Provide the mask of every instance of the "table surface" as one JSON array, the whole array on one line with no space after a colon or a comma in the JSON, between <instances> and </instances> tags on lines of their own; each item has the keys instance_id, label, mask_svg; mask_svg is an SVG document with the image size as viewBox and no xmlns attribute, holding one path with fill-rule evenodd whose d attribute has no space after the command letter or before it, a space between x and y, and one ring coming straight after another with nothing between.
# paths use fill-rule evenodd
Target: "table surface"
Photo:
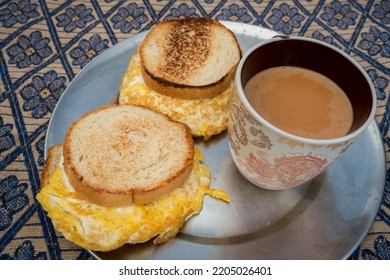
<instances>
[{"instance_id":1,"label":"table surface","mask_svg":"<svg viewBox=\"0 0 390 280\"><path fill-rule=\"evenodd\" d=\"M386 170L389 166L390 84L390 0L370 1L359 0L341 1L261 1L230 1L196 0L190 2L153 0L135 1L92 0L88 1L25 0L7 1L0 2L0 206L0 259L93 259L88 252L68 241L54 229L46 214L37 202L35 196L40 187L40 175L43 169L45 135L50 117L59 98L73 78L95 57L113 45L149 28L158 22L179 17L206 17L221 20L242 22L268 28L284 34L297 35L318 39L337 46L350 55L364 67L375 85L378 105L376 119L382 134L387 165ZM349 259L390 259L390 173L385 181L385 191L377 216L366 237Z\"/></svg>"}]
</instances>

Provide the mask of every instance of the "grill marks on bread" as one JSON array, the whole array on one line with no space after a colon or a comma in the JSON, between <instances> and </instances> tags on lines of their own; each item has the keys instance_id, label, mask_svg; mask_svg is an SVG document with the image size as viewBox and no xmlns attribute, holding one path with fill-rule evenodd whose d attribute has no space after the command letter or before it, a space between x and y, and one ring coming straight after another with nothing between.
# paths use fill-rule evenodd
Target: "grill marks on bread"
<instances>
[{"instance_id":1,"label":"grill marks on bread","mask_svg":"<svg viewBox=\"0 0 390 280\"><path fill-rule=\"evenodd\" d=\"M176 21L171 24L169 32L167 32L167 44L163 46L164 50L167 54L164 58L166 61L160 64L157 71L162 74L162 78L169 81L171 76L176 76L177 80L184 81L196 72L201 70L205 63L210 51L211 41L211 22L205 22L205 24L199 24L199 21L187 19L182 21Z\"/></svg>"},{"instance_id":2,"label":"grill marks on bread","mask_svg":"<svg viewBox=\"0 0 390 280\"><path fill-rule=\"evenodd\" d=\"M171 97L183 99L203 99L216 97L224 91L229 85L234 76L235 71L241 57L241 51L237 40L233 32L215 20L203 18L187 18L158 23L149 32L140 46L139 51L141 66L141 73L146 85L157 92Z\"/></svg>"}]
</instances>

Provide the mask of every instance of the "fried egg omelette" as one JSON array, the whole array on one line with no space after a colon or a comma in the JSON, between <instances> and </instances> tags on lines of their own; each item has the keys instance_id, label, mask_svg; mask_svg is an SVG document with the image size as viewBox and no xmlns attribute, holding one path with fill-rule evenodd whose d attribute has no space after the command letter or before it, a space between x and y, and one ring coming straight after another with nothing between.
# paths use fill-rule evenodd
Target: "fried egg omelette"
<instances>
[{"instance_id":1,"label":"fried egg omelette","mask_svg":"<svg viewBox=\"0 0 390 280\"><path fill-rule=\"evenodd\" d=\"M228 114L228 108L231 96L233 85L233 80L224 92L215 97L211 98L192 100L174 98L166 95L161 94L151 89L146 85L141 73L141 66L139 54L135 54L131 59L127 69L122 79L119 96L119 104L130 104L143 106L167 115L172 119L187 124L190 128L192 135L196 137L201 136L206 140L212 136L218 134L227 128Z\"/></svg>"},{"instance_id":2,"label":"fried egg omelette","mask_svg":"<svg viewBox=\"0 0 390 280\"><path fill-rule=\"evenodd\" d=\"M128 206L116 207L104 207L81 199L68 180L63 165L63 157L61 157L55 170L49 178L48 183L43 185L37 196L37 198L51 219L55 228L67 239L86 249L96 251L109 251L120 247L126 243L132 244L145 242L152 239L155 244L164 242L174 237L179 231L185 221L201 211L204 196L206 195L228 202L230 197L223 191L209 189L211 177L209 170L202 162L202 154L195 148L194 167L186 183L172 192L167 196L148 204L132 204Z\"/></svg>"}]
</instances>

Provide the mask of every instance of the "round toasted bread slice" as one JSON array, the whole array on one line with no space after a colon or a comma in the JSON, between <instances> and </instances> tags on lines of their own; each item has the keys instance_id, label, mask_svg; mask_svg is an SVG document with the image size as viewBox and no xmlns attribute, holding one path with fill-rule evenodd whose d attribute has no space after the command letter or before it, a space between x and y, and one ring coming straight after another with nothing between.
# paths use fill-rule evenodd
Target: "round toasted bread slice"
<instances>
[{"instance_id":1,"label":"round toasted bread slice","mask_svg":"<svg viewBox=\"0 0 390 280\"><path fill-rule=\"evenodd\" d=\"M158 92L172 97L184 99L201 99L214 97L222 93L228 86L233 77L241 56L241 51L234 33L216 20L201 18L186 18L158 23L152 28L140 46L139 51L141 62L141 72L147 86Z\"/></svg>"},{"instance_id":2,"label":"round toasted bread slice","mask_svg":"<svg viewBox=\"0 0 390 280\"><path fill-rule=\"evenodd\" d=\"M188 178L193 166L194 145L188 125L173 121L164 115L143 107L128 105L110 105L105 106L82 117L71 126L66 135L63 149L64 161L64 169L69 181L80 196L87 200L100 205L109 206L127 205L131 203L147 203L155 201L183 184Z\"/></svg>"}]
</instances>

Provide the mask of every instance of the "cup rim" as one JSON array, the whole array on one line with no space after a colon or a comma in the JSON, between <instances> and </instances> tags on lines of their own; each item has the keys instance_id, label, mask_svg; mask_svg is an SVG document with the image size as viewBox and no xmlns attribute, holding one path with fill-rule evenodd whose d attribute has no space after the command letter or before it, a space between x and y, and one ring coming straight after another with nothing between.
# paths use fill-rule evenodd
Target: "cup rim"
<instances>
[{"instance_id":1,"label":"cup rim","mask_svg":"<svg viewBox=\"0 0 390 280\"><path fill-rule=\"evenodd\" d=\"M237 93L241 101L253 117L269 129L276 131L279 134L288 139L298 142L315 145L332 145L352 140L364 131L372 122L375 116L377 104L375 87L367 73L361 65L349 55L332 45L322 41L301 36L276 36L272 38L265 40L254 45L245 53L240 61L236 71L236 85ZM363 74L370 88L372 100L372 103L370 113L365 122L356 130L341 137L326 139L315 139L298 136L287 132L277 127L266 120L258 113L257 113L249 102L242 87L241 76L243 66L249 56L250 55L259 48L263 46L281 40L297 40L306 41L325 46L337 52L343 56Z\"/></svg>"}]
</instances>

